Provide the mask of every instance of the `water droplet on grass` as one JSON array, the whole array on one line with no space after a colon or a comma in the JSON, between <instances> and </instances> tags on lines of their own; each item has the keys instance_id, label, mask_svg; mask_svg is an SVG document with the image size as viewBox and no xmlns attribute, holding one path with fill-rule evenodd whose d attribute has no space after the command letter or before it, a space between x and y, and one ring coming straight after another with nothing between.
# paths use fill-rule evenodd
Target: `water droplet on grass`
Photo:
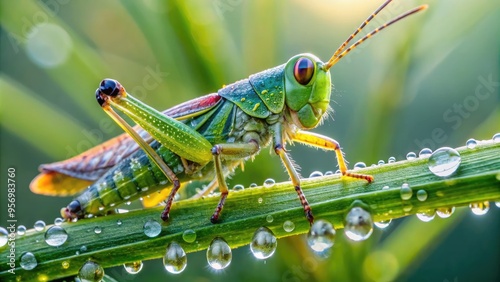
<instances>
[{"instance_id":1,"label":"water droplet on grass","mask_svg":"<svg viewBox=\"0 0 500 282\"><path fill-rule=\"evenodd\" d=\"M492 138L493 141L496 142L500 142L500 133L496 133Z\"/></svg>"},{"instance_id":2,"label":"water droplet on grass","mask_svg":"<svg viewBox=\"0 0 500 282\"><path fill-rule=\"evenodd\" d=\"M287 232L292 232L294 230L295 226L295 224L291 221L288 220L283 223L283 229Z\"/></svg>"},{"instance_id":3,"label":"water droplet on grass","mask_svg":"<svg viewBox=\"0 0 500 282\"><path fill-rule=\"evenodd\" d=\"M42 231L44 230L46 225L44 221L40 220L36 221L34 225L34 229L37 231Z\"/></svg>"},{"instance_id":4,"label":"water droplet on grass","mask_svg":"<svg viewBox=\"0 0 500 282\"><path fill-rule=\"evenodd\" d=\"M258 203L260 204L264 201L263 200L260 196L258 199Z\"/></svg>"},{"instance_id":5,"label":"water droplet on grass","mask_svg":"<svg viewBox=\"0 0 500 282\"><path fill-rule=\"evenodd\" d=\"M275 180L271 178L269 178L265 180L263 184L264 187L266 188L270 188L274 186L275 184Z\"/></svg>"},{"instance_id":6,"label":"water droplet on grass","mask_svg":"<svg viewBox=\"0 0 500 282\"><path fill-rule=\"evenodd\" d=\"M318 220L313 223L307 235L307 242L309 246L313 251L321 253L333 246L335 239L336 232L331 223L324 220Z\"/></svg>"},{"instance_id":7,"label":"water droplet on grass","mask_svg":"<svg viewBox=\"0 0 500 282\"><path fill-rule=\"evenodd\" d=\"M472 139L468 139L466 142L466 145L468 149L474 149L477 145L477 141L475 139L471 138Z\"/></svg>"},{"instance_id":8,"label":"water droplet on grass","mask_svg":"<svg viewBox=\"0 0 500 282\"><path fill-rule=\"evenodd\" d=\"M394 163L396 160L396 158L392 156L388 159L388 163Z\"/></svg>"},{"instance_id":9,"label":"water droplet on grass","mask_svg":"<svg viewBox=\"0 0 500 282\"><path fill-rule=\"evenodd\" d=\"M5 228L1 227L0 228L0 247L6 246L8 242L8 238L9 234L7 230Z\"/></svg>"},{"instance_id":10,"label":"water droplet on grass","mask_svg":"<svg viewBox=\"0 0 500 282\"><path fill-rule=\"evenodd\" d=\"M68 269L70 265L71 264L67 261L63 261L61 264L62 268L64 269Z\"/></svg>"},{"instance_id":11,"label":"water droplet on grass","mask_svg":"<svg viewBox=\"0 0 500 282\"><path fill-rule=\"evenodd\" d=\"M140 272L142 270L143 266L143 262L139 260L140 261L136 261L128 263L123 264L124 268L128 274L136 274Z\"/></svg>"},{"instance_id":12,"label":"water droplet on grass","mask_svg":"<svg viewBox=\"0 0 500 282\"><path fill-rule=\"evenodd\" d=\"M332 171L326 171L324 174L324 176L329 176L334 174L334 172Z\"/></svg>"},{"instance_id":13,"label":"water droplet on grass","mask_svg":"<svg viewBox=\"0 0 500 282\"><path fill-rule=\"evenodd\" d=\"M425 210L427 211L418 212L416 215L421 221L426 222L432 221L435 218L436 212L435 210Z\"/></svg>"},{"instance_id":14,"label":"water droplet on grass","mask_svg":"<svg viewBox=\"0 0 500 282\"><path fill-rule=\"evenodd\" d=\"M266 216L266 220L268 223L272 223L274 219L272 215L268 215Z\"/></svg>"},{"instance_id":15,"label":"water droplet on grass","mask_svg":"<svg viewBox=\"0 0 500 282\"><path fill-rule=\"evenodd\" d=\"M416 154L413 152L408 152L406 156L407 161L408 160L411 160L416 159Z\"/></svg>"},{"instance_id":16,"label":"water droplet on grass","mask_svg":"<svg viewBox=\"0 0 500 282\"><path fill-rule=\"evenodd\" d=\"M219 270L226 268L231 263L232 257L232 252L230 247L224 239L220 237L217 237L212 240L207 250L207 261L210 266L214 269Z\"/></svg>"},{"instance_id":17,"label":"water droplet on grass","mask_svg":"<svg viewBox=\"0 0 500 282\"><path fill-rule=\"evenodd\" d=\"M309 176L309 178L319 177L323 176L323 173L320 171L313 171Z\"/></svg>"},{"instance_id":18,"label":"water droplet on grass","mask_svg":"<svg viewBox=\"0 0 500 282\"><path fill-rule=\"evenodd\" d=\"M424 149L420 150L419 154L419 158L425 158L431 156L432 152L432 150L428 148L422 148Z\"/></svg>"},{"instance_id":19,"label":"water droplet on grass","mask_svg":"<svg viewBox=\"0 0 500 282\"><path fill-rule=\"evenodd\" d=\"M363 162L357 162L354 166L354 170L359 169L366 168L366 164Z\"/></svg>"},{"instance_id":20,"label":"water droplet on grass","mask_svg":"<svg viewBox=\"0 0 500 282\"><path fill-rule=\"evenodd\" d=\"M373 221L370 213L360 207L353 207L348 213L345 218L344 227L344 232L346 236L350 239L354 241L360 241L365 240L369 238L373 231Z\"/></svg>"},{"instance_id":21,"label":"water droplet on grass","mask_svg":"<svg viewBox=\"0 0 500 282\"><path fill-rule=\"evenodd\" d=\"M197 235L195 231L191 229L188 229L184 231L182 236L183 240L187 243L192 243L196 240L197 236Z\"/></svg>"},{"instance_id":22,"label":"water droplet on grass","mask_svg":"<svg viewBox=\"0 0 500 282\"><path fill-rule=\"evenodd\" d=\"M37 265L38 264L36 258L33 253L29 252L25 252L21 255L20 260L20 265L23 269L28 270L30 270L34 269Z\"/></svg>"},{"instance_id":23,"label":"water droplet on grass","mask_svg":"<svg viewBox=\"0 0 500 282\"><path fill-rule=\"evenodd\" d=\"M499 209L500 207L500 201L496 201L495 204Z\"/></svg>"},{"instance_id":24,"label":"water droplet on grass","mask_svg":"<svg viewBox=\"0 0 500 282\"><path fill-rule=\"evenodd\" d=\"M99 234L103 231L102 230L101 228L97 226L97 227L94 228L94 232L95 234Z\"/></svg>"},{"instance_id":25,"label":"water droplet on grass","mask_svg":"<svg viewBox=\"0 0 500 282\"><path fill-rule=\"evenodd\" d=\"M404 200L408 200L412 198L413 192L411 188L408 183L403 183L400 190L401 199Z\"/></svg>"},{"instance_id":26,"label":"water droplet on grass","mask_svg":"<svg viewBox=\"0 0 500 282\"><path fill-rule=\"evenodd\" d=\"M486 214L489 210L490 205L488 201L483 201L485 202L481 202L471 203L469 206L472 212L477 215L482 215Z\"/></svg>"},{"instance_id":27,"label":"water droplet on grass","mask_svg":"<svg viewBox=\"0 0 500 282\"><path fill-rule=\"evenodd\" d=\"M91 261L86 261L80 269L78 275L78 279L79 277L82 282L97 282L102 280L104 276L104 270L101 265L95 262Z\"/></svg>"},{"instance_id":28,"label":"water droplet on grass","mask_svg":"<svg viewBox=\"0 0 500 282\"><path fill-rule=\"evenodd\" d=\"M427 199L428 195L426 191L422 189L420 190L418 190L416 194L418 200L423 202L424 201Z\"/></svg>"},{"instance_id":29,"label":"water droplet on grass","mask_svg":"<svg viewBox=\"0 0 500 282\"><path fill-rule=\"evenodd\" d=\"M25 234L26 232L26 227L23 225L19 225L17 228L17 234L21 236Z\"/></svg>"},{"instance_id":30,"label":"water droplet on grass","mask_svg":"<svg viewBox=\"0 0 500 282\"><path fill-rule=\"evenodd\" d=\"M240 191L244 190L244 186L240 184L238 184L233 187L233 191Z\"/></svg>"},{"instance_id":31,"label":"water droplet on grass","mask_svg":"<svg viewBox=\"0 0 500 282\"><path fill-rule=\"evenodd\" d=\"M68 237L66 230L59 226L52 226L46 231L45 236L45 241L48 245L53 246L60 246L65 243Z\"/></svg>"},{"instance_id":32,"label":"water droplet on grass","mask_svg":"<svg viewBox=\"0 0 500 282\"><path fill-rule=\"evenodd\" d=\"M161 232L161 224L156 221L151 219L146 222L143 227L144 234L149 237L154 237L158 236Z\"/></svg>"},{"instance_id":33,"label":"water droplet on grass","mask_svg":"<svg viewBox=\"0 0 500 282\"><path fill-rule=\"evenodd\" d=\"M176 242L172 242L167 245L166 252L163 258L163 263L166 270L170 273L174 274L178 274L182 272L186 268L187 264L187 256L183 248Z\"/></svg>"},{"instance_id":34,"label":"water droplet on grass","mask_svg":"<svg viewBox=\"0 0 500 282\"><path fill-rule=\"evenodd\" d=\"M386 220L375 222L374 223L375 226L380 229L384 229L388 227L392 221L391 219L387 220Z\"/></svg>"},{"instance_id":35,"label":"water droplet on grass","mask_svg":"<svg viewBox=\"0 0 500 282\"><path fill-rule=\"evenodd\" d=\"M440 208L436 209L436 214L441 218L447 218L451 216L454 212L455 211L455 207L447 207L443 208Z\"/></svg>"},{"instance_id":36,"label":"water droplet on grass","mask_svg":"<svg viewBox=\"0 0 500 282\"><path fill-rule=\"evenodd\" d=\"M252 240L250 244L250 249L254 256L258 259L267 259L273 255L277 247L277 239L269 228L265 227L259 227L255 232L253 236Z\"/></svg>"},{"instance_id":37,"label":"water droplet on grass","mask_svg":"<svg viewBox=\"0 0 500 282\"><path fill-rule=\"evenodd\" d=\"M385 163L385 161L383 160L379 160L377 164L380 165L384 165Z\"/></svg>"},{"instance_id":38,"label":"water droplet on grass","mask_svg":"<svg viewBox=\"0 0 500 282\"><path fill-rule=\"evenodd\" d=\"M61 225L64 221L62 218L57 218L54 220L54 224L57 226Z\"/></svg>"},{"instance_id":39,"label":"water droplet on grass","mask_svg":"<svg viewBox=\"0 0 500 282\"><path fill-rule=\"evenodd\" d=\"M428 160L428 164L429 170L437 176L444 177L450 176L452 174L457 170L461 162L461 158L459 153L455 149L447 147L442 147L435 151Z\"/></svg>"}]
</instances>

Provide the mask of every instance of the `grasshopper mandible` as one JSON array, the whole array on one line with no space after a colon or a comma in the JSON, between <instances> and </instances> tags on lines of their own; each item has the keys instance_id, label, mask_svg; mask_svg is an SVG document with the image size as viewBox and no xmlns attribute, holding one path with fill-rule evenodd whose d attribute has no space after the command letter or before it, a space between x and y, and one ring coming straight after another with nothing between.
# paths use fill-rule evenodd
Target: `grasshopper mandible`
<instances>
[{"instance_id":1,"label":"grasshopper mandible","mask_svg":"<svg viewBox=\"0 0 500 282\"><path fill-rule=\"evenodd\" d=\"M228 194L228 188L225 179L233 170L247 159L257 154L261 148L271 145L285 166L303 207L307 221L313 223L313 214L304 194L301 189L300 178L285 148L286 143L297 142L335 152L342 176L372 182L374 177L348 171L339 143L331 138L306 131L316 127L330 112L331 77L329 69L360 44L393 23L427 8L425 4L408 11L372 31L347 48L347 44L392 0L387 0L365 20L355 32L351 34L326 63L311 54L300 54L293 57L285 64L263 71L224 87L214 93L184 103L162 112L157 111L131 96L119 82L111 79L104 79L96 91L96 98L102 108L126 133L68 160L40 166L42 173L33 180L29 188L36 193L51 195L65 195L81 193L60 212L65 219L74 219L105 213L116 205L158 192L166 188L171 188L161 218L167 222L174 197L182 183L192 180L212 180L204 193L212 191L218 187L220 191L220 200L211 218L212 223L217 222ZM133 128L116 113L113 108L120 110L138 124ZM159 203L153 201L146 206Z\"/></svg>"}]
</instances>

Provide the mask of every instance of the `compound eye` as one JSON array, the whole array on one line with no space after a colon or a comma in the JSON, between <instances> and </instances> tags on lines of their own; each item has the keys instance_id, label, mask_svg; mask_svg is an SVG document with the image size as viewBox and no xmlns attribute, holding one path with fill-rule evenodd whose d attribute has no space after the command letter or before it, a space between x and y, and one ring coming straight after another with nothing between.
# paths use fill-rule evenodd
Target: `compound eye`
<instances>
[{"instance_id":1,"label":"compound eye","mask_svg":"<svg viewBox=\"0 0 500 282\"><path fill-rule=\"evenodd\" d=\"M310 59L303 57L298 60L295 64L294 69L294 76L297 82L301 84L302 85L307 85L311 80L313 76L314 72L314 64Z\"/></svg>"},{"instance_id":2,"label":"compound eye","mask_svg":"<svg viewBox=\"0 0 500 282\"><path fill-rule=\"evenodd\" d=\"M81 205L79 201L74 200L68 204L67 209L71 214L78 214L81 210Z\"/></svg>"},{"instance_id":3,"label":"compound eye","mask_svg":"<svg viewBox=\"0 0 500 282\"><path fill-rule=\"evenodd\" d=\"M100 84L99 88L100 92L104 94L112 97L116 97L119 94L121 86L119 82L115 80L111 79L104 79Z\"/></svg>"}]
</instances>

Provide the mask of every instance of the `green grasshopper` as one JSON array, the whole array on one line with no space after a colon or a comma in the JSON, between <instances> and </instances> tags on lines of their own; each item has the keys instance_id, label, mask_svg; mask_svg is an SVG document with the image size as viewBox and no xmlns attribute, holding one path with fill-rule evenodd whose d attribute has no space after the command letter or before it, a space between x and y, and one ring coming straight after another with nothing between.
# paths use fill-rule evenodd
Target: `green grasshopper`
<instances>
[{"instance_id":1,"label":"green grasshopper","mask_svg":"<svg viewBox=\"0 0 500 282\"><path fill-rule=\"evenodd\" d=\"M329 69L360 44L388 26L410 15L426 9L426 5L414 8L377 28L347 48L347 44L392 0L387 0L360 25L335 52L326 64L311 54L300 54L293 57L285 64L261 72L226 86L214 93L183 103L161 113L131 96L120 83L112 79L104 79L96 91L96 99L102 108L126 133L68 160L40 166L42 173L34 179L29 188L36 193L51 195L67 195L81 192L69 205L61 210L62 217L69 220L103 214L118 205L169 188L169 192L161 219L167 222L174 197L182 184L192 180L212 180L204 192L206 194L218 187L220 191L220 200L211 218L213 224L218 221L228 194L228 189L225 179L235 168L258 153L261 148L271 145L285 166L303 207L306 218L312 225L313 215L310 206L301 188L301 181L292 161L286 152L285 145L290 142L298 142L318 148L335 152L341 174L346 177L365 180L369 183L374 180L372 176L349 172L338 142L328 137L306 131L317 127L331 110L329 105L332 86ZM138 124L134 129L112 109L117 108ZM164 199L163 192L145 205L153 205Z\"/></svg>"}]
</instances>

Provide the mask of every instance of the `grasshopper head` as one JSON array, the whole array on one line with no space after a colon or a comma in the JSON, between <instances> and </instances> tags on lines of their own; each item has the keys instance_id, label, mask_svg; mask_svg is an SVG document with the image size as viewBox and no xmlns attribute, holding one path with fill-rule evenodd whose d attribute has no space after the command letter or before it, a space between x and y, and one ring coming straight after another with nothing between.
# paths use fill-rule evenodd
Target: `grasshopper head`
<instances>
[{"instance_id":1,"label":"grasshopper head","mask_svg":"<svg viewBox=\"0 0 500 282\"><path fill-rule=\"evenodd\" d=\"M83 215L80 202L76 200L74 200L66 207L61 209L61 215L64 219L69 220L71 220L77 218L81 218Z\"/></svg>"},{"instance_id":2,"label":"grasshopper head","mask_svg":"<svg viewBox=\"0 0 500 282\"><path fill-rule=\"evenodd\" d=\"M328 109L330 100L331 84L331 80L329 70L324 67L324 63L315 56L311 54L300 54L291 58L287 63L285 67L285 101L288 108L294 124L303 129L310 129L316 127L320 122Z\"/></svg>"}]
</instances>

